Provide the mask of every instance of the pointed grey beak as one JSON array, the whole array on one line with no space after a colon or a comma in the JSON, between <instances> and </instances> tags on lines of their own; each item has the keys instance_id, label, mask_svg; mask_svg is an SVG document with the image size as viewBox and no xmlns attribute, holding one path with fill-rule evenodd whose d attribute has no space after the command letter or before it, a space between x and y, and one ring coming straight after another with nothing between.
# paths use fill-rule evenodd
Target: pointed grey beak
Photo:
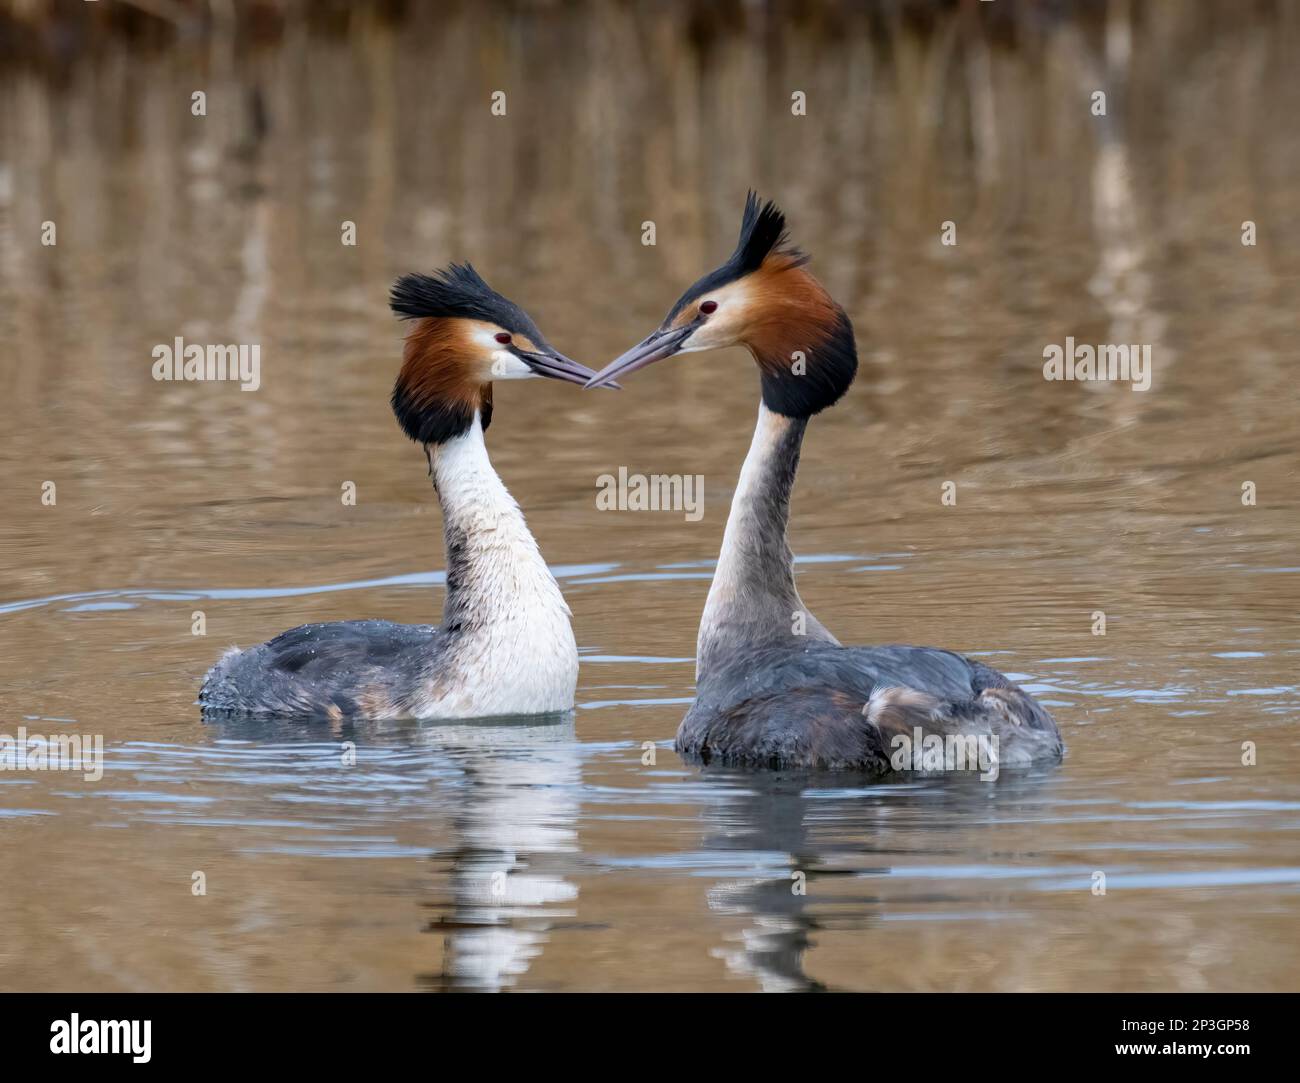
<instances>
[{"instance_id":1,"label":"pointed grey beak","mask_svg":"<svg viewBox=\"0 0 1300 1083\"><path fill-rule=\"evenodd\" d=\"M657 330L604 368L586 383L586 387L612 386L610 382L613 377L629 373L669 357L678 352L686 338L696 329L694 323L686 326L665 331Z\"/></svg>"},{"instance_id":2,"label":"pointed grey beak","mask_svg":"<svg viewBox=\"0 0 1300 1083\"><path fill-rule=\"evenodd\" d=\"M558 353L541 353L516 349L512 351L534 372L541 376L556 379L561 381L589 386L591 381L597 374L589 368ZM607 384L614 389L620 389L618 384Z\"/></svg>"}]
</instances>

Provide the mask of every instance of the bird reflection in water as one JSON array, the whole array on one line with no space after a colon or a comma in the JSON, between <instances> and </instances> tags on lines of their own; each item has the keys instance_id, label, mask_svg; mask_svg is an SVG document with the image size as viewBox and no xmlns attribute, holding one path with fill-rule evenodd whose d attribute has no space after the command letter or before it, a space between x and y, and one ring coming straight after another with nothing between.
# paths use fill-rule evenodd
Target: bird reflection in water
<instances>
[{"instance_id":1,"label":"bird reflection in water","mask_svg":"<svg viewBox=\"0 0 1300 1083\"><path fill-rule=\"evenodd\" d=\"M339 796L355 800L357 786L379 807L401 793L400 805L388 805L388 816L404 837L412 828L439 841L430 858L436 887L418 887L428 918L421 927L441 938L441 950L413 960L418 986L427 989L501 990L514 986L541 954L554 927L574 915L579 886L567 877L578 850L577 820L580 810L581 754L572 713L445 723L409 720L283 719L211 713L205 717L216 739L267 747L300 744L317 754L323 742L353 749L358 767L369 770L348 783ZM339 786L337 760L331 760L327 776L313 776L307 786L315 792Z\"/></svg>"},{"instance_id":2,"label":"bird reflection in water","mask_svg":"<svg viewBox=\"0 0 1300 1083\"><path fill-rule=\"evenodd\" d=\"M448 751L459 772L459 780L448 786L443 796L453 809L450 844L433 855L435 874L445 893L426 905L433 913L425 929L444 938L441 970L421 978L421 985L432 990L463 989L494 991L512 987L540 955L556 922L573 919L579 887L564 876L578 850L577 819L579 811L580 756L572 713L561 722L541 725L536 719L449 725L420 730L422 738Z\"/></svg>"},{"instance_id":3,"label":"bird reflection in water","mask_svg":"<svg viewBox=\"0 0 1300 1083\"><path fill-rule=\"evenodd\" d=\"M993 814L1011 816L1025 805L1042 801L1042 789L1058 773L1056 765L1005 773L996 783L939 777L881 780L873 776L822 772L758 774L731 768L706 768L710 781L734 784L721 791L708 813L709 827L701 843L705 850L735 855L735 860L719 862L731 869L752 862L752 873L719 880L706 894L709 911L743 923L711 952L724 962L731 976L767 992L823 991L833 987L807 973L809 951L817 946L817 932L850 930L866 936L880 935L889 916L953 904L1002 906L1002 889L972 881L960 887L961 897L942 889L922 895L893 893L884 879L908 864L962 863L966 858L950 841L953 822L973 822ZM873 987L868 974L855 989Z\"/></svg>"}]
</instances>

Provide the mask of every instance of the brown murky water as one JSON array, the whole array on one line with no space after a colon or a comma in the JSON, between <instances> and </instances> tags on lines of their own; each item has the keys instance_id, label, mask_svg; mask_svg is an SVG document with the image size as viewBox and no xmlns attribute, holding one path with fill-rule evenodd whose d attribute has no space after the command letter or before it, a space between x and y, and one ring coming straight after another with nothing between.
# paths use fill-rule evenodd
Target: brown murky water
<instances>
[{"instance_id":1,"label":"brown murky water","mask_svg":"<svg viewBox=\"0 0 1300 1083\"><path fill-rule=\"evenodd\" d=\"M636 9L526 7L504 23L469 10L389 27L358 18L347 40L290 31L275 48L104 52L59 77L13 66L0 81L0 733L102 733L105 776L0 771L0 987L11 989L1294 989L1300 986L1300 664L1296 359L1300 273L1300 19L1178 4L1138 12L1133 31L1042 19L990 35L944 18L930 31L862 17L694 22L650 4ZM192 703L203 672L229 643L251 644L304 621L366 617L428 622L441 610L441 525L420 452L402 438L386 406L401 333L384 302L393 275L465 257L531 310L557 347L598 365L647 332L684 285L725 256L749 185L782 201L799 241L856 323L864 367L850 396L810 428L791 525L804 599L845 642L928 642L978 654L1024 682L1057 713L1070 751L1063 765L1024 777L893 782L703 771L676 759L670 741L693 692L694 633L758 396L743 353L686 358L637 375L619 396L539 382L499 387L490 449L571 601L583 662L576 716L557 725L204 725ZM261 344L261 388L154 382L151 349L176 338ZM1066 339L1152 345L1152 388L1044 381L1043 349ZM596 478L615 469L705 476L705 514L597 512ZM1088 111L1096 87L1111 92L1107 119ZM341 741L357 742L357 766L341 766ZM207 117L190 115L195 89L207 91ZM807 93L807 116L790 115L792 91Z\"/></svg>"}]
</instances>

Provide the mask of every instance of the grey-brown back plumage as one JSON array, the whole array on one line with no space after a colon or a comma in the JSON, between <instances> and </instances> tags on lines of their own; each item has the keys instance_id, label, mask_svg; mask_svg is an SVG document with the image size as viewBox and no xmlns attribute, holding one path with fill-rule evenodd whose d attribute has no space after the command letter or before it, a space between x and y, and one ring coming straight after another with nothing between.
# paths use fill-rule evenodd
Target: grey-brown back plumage
<instances>
[{"instance_id":1,"label":"grey-brown back plumage","mask_svg":"<svg viewBox=\"0 0 1300 1083\"><path fill-rule=\"evenodd\" d=\"M696 701L679 728L676 744L679 752L706 762L777 768L858 769L880 773L891 769L892 737L910 733L914 725L934 734L984 733L998 737L1004 764L1059 756L1062 748L1056 725L1043 707L993 668L950 651L914 646L844 647L822 641L735 650L724 664L707 672L699 682ZM900 688L922 693L927 709L908 703L903 710L880 693ZM878 710L870 711L874 695Z\"/></svg>"},{"instance_id":2,"label":"grey-brown back plumage","mask_svg":"<svg viewBox=\"0 0 1300 1083\"><path fill-rule=\"evenodd\" d=\"M450 636L444 629L427 625L405 625L378 619L302 625L247 650L230 652L209 671L199 694L199 705L206 711L323 716L404 714L449 645Z\"/></svg>"}]
</instances>

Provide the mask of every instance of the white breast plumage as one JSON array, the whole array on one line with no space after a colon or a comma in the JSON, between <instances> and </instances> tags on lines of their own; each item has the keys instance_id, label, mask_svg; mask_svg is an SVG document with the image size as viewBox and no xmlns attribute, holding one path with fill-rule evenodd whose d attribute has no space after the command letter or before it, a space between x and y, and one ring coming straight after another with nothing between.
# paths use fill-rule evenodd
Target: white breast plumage
<instances>
[{"instance_id":1,"label":"white breast plumage","mask_svg":"<svg viewBox=\"0 0 1300 1083\"><path fill-rule=\"evenodd\" d=\"M573 707L578 667L578 655L567 606L518 507L489 461L478 418L466 433L438 447L433 458L434 473L446 523L449 567L448 627L454 632L453 642L413 708L422 717L467 717L561 711Z\"/></svg>"}]
</instances>

